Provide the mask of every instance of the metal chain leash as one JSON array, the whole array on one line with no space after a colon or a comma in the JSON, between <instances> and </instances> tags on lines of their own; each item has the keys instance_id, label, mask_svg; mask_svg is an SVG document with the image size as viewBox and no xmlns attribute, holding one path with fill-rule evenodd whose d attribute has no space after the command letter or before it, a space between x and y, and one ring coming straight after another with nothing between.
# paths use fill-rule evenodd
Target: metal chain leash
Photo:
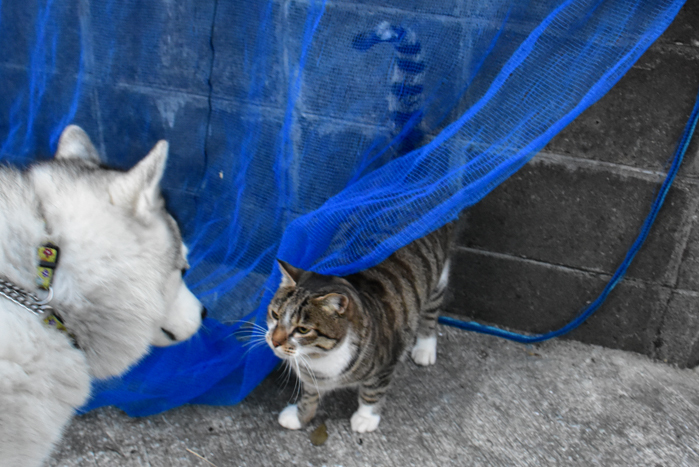
<instances>
[{"instance_id":1,"label":"metal chain leash","mask_svg":"<svg viewBox=\"0 0 699 467\"><path fill-rule=\"evenodd\" d=\"M38 316L41 316L53 309L48 304L52 297L52 290L49 288L49 295L47 299L41 300L33 294L21 288L6 280L0 278L0 295L21 306Z\"/></svg>"}]
</instances>

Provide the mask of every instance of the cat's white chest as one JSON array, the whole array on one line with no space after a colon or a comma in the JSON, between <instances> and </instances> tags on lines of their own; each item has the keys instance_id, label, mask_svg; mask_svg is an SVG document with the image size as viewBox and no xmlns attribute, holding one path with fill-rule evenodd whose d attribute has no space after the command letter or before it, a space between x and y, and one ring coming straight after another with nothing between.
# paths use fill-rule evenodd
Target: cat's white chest
<instances>
[{"instance_id":1,"label":"cat's white chest","mask_svg":"<svg viewBox=\"0 0 699 467\"><path fill-rule=\"evenodd\" d=\"M347 368L353 358L356 351L355 340L354 335L349 334L340 345L322 357L309 359L309 364L314 373L325 378L332 378L340 376Z\"/></svg>"}]
</instances>

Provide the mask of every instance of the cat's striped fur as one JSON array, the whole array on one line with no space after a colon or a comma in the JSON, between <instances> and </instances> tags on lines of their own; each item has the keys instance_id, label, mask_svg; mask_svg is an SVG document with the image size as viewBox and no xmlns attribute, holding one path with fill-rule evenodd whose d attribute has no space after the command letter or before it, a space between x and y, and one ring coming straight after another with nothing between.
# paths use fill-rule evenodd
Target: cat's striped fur
<instances>
[{"instance_id":1,"label":"cat's striped fur","mask_svg":"<svg viewBox=\"0 0 699 467\"><path fill-rule=\"evenodd\" d=\"M281 261L282 281L269 306L267 342L279 357L286 359L302 381L303 393L299 405L290 405L279 416L280 423L291 430L300 428L314 417L321 394L340 387L354 386L359 388L359 408L352 417L351 424L354 431L364 432L376 430L380 419L380 408L396 366L412 344L412 360L421 365L434 364L436 357L436 322L447 284L453 224L447 225L399 250L377 266L355 274L343 277L327 276L301 270Z\"/></svg>"}]
</instances>

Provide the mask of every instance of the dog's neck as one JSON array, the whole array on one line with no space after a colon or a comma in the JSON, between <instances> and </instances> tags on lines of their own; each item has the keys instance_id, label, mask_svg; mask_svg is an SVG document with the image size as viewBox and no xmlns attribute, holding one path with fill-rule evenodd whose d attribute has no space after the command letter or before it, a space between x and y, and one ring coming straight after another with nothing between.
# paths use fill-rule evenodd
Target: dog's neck
<instances>
[{"instance_id":1,"label":"dog's neck","mask_svg":"<svg viewBox=\"0 0 699 467\"><path fill-rule=\"evenodd\" d=\"M76 337L65 327L60 313L50 307L40 306L49 304L53 294L53 290L41 291L37 282L39 272L38 268L40 263L39 250L46 251L42 246L50 241L50 228L46 223L39 197L33 188L33 184L26 173L20 173L11 169L3 168L0 171L0 230L3 240L0 244L0 277L9 282L3 285L4 299L8 299L19 305L29 313L35 315L45 323L67 334L74 346L78 347ZM37 302L38 297L47 303ZM50 286L50 280L43 285ZM48 269L43 272L54 272Z\"/></svg>"},{"instance_id":2,"label":"dog's neck","mask_svg":"<svg viewBox=\"0 0 699 467\"><path fill-rule=\"evenodd\" d=\"M3 240L0 244L0 275L13 283L26 290L33 291L37 290L35 279L37 272L37 248L43 244L49 237L41 210L41 203L27 175L11 168L3 167L0 171L0 236Z\"/></svg>"}]
</instances>

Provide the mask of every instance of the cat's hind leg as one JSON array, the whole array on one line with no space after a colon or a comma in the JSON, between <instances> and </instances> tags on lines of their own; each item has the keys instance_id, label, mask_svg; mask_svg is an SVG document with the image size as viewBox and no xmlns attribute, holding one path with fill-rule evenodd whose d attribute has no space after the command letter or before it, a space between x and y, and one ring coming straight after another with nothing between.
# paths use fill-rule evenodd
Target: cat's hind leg
<instances>
[{"instance_id":1,"label":"cat's hind leg","mask_svg":"<svg viewBox=\"0 0 699 467\"><path fill-rule=\"evenodd\" d=\"M419 365L424 366L432 365L436 362L437 350L437 344L436 327L440 309L443 303L449 276L450 262L448 259L443 268L436 286L424 307L421 311L417 336L415 344L411 352L411 356L414 362Z\"/></svg>"},{"instance_id":2,"label":"cat's hind leg","mask_svg":"<svg viewBox=\"0 0 699 467\"><path fill-rule=\"evenodd\" d=\"M427 337L418 336L416 342L411 351L411 357L416 364L423 366L428 366L434 364L436 361L437 350L436 352L436 335Z\"/></svg>"},{"instance_id":3,"label":"cat's hind leg","mask_svg":"<svg viewBox=\"0 0 699 467\"><path fill-rule=\"evenodd\" d=\"M298 404L290 404L279 414L278 421L280 425L288 429L295 430L302 428L305 425L315 416L318 404L320 399L320 395L315 388L307 384L303 383L303 393L301 399Z\"/></svg>"}]
</instances>

